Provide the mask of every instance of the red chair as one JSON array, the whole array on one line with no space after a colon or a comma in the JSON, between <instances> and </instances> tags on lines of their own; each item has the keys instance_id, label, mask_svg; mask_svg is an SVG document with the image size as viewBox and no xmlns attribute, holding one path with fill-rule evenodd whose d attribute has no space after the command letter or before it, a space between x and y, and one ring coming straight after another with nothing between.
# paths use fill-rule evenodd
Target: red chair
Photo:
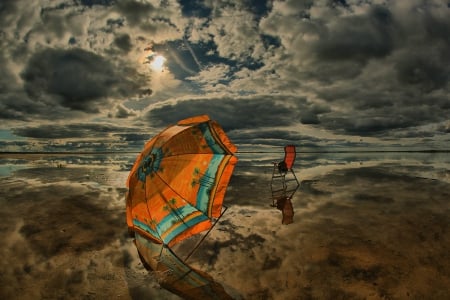
<instances>
[{"instance_id":1,"label":"red chair","mask_svg":"<svg viewBox=\"0 0 450 300\"><path fill-rule=\"evenodd\" d=\"M279 162L273 162L274 165L271 182L272 202L273 200L272 206L277 206L278 199L286 199L290 200L300 185L293 169L293 167L296 157L296 149L295 145L286 145L284 148L285 154L284 159Z\"/></svg>"},{"instance_id":2,"label":"red chair","mask_svg":"<svg viewBox=\"0 0 450 300\"><path fill-rule=\"evenodd\" d=\"M277 165L279 173L287 173L287 172L292 170L293 165L295 161L296 155L296 149L295 145L288 145L284 147L285 155L284 160L278 163Z\"/></svg>"}]
</instances>

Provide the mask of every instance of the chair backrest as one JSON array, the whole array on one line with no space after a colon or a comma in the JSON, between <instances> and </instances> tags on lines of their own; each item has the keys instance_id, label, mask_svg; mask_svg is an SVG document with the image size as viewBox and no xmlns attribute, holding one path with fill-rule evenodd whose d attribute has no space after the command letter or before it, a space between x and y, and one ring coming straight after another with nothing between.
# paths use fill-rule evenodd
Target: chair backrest
<instances>
[{"instance_id":1,"label":"chair backrest","mask_svg":"<svg viewBox=\"0 0 450 300\"><path fill-rule=\"evenodd\" d=\"M286 163L286 167L289 169L291 169L292 168L295 161L296 155L296 149L295 145L286 145L284 148L285 152L285 156L284 161Z\"/></svg>"}]
</instances>

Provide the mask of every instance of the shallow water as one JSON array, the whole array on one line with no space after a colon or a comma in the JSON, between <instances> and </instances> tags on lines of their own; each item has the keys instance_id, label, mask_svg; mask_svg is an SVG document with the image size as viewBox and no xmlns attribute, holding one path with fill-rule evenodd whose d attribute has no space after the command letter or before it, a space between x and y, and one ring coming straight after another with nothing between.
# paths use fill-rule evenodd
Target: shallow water
<instances>
[{"instance_id":1,"label":"shallow water","mask_svg":"<svg viewBox=\"0 0 450 300\"><path fill-rule=\"evenodd\" d=\"M212 276L234 299L450 299L450 218L450 155L446 153L299 153L294 168L301 185L293 197L294 223L287 225L281 224L281 212L271 206L270 182L273 162L281 160L283 153L241 153L225 198L228 210L188 262L192 266ZM160 287L154 275L146 271L138 258L132 239L128 237L124 210L125 182L137 153L86 155L54 155L44 154L0 156L0 216L3 221L0 226L1 254L0 299L7 299L180 299ZM186 242L179 250L190 247L192 243Z\"/></svg>"}]
</instances>

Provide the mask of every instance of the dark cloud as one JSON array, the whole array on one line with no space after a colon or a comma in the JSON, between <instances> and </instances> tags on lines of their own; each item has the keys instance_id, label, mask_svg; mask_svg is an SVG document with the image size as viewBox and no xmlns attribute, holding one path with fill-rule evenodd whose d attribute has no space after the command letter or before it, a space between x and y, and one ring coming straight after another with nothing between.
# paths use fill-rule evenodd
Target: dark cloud
<instances>
[{"instance_id":1,"label":"dark cloud","mask_svg":"<svg viewBox=\"0 0 450 300\"><path fill-rule=\"evenodd\" d=\"M6 59L0 56L0 62L3 66L2 70L2 74L0 77L0 119L10 119L12 120L17 119L21 120L26 119L26 117L22 109L22 104L31 105L31 101L26 100L27 96L22 90L19 83L14 76L14 74L5 66L7 61Z\"/></svg>"},{"instance_id":2,"label":"dark cloud","mask_svg":"<svg viewBox=\"0 0 450 300\"><path fill-rule=\"evenodd\" d=\"M149 134L141 133L143 134L135 133L131 132L131 129L130 132L126 133L115 134L115 135L120 137L120 139L129 142L138 142L142 143L150 139L152 136Z\"/></svg>"},{"instance_id":3,"label":"dark cloud","mask_svg":"<svg viewBox=\"0 0 450 300\"><path fill-rule=\"evenodd\" d=\"M8 15L11 16L17 13L17 5L16 7L17 2L13 0L5 0L0 3L0 14L2 17L2 21L0 21L1 22L7 22L8 16Z\"/></svg>"},{"instance_id":4,"label":"dark cloud","mask_svg":"<svg viewBox=\"0 0 450 300\"><path fill-rule=\"evenodd\" d=\"M432 121L436 123L443 122L449 118L445 116L449 110L440 110L437 106L430 104L423 107L414 106L405 106L400 108L396 107L394 110L389 107L382 109L372 109L366 112L350 114L345 117L341 114L333 113L325 114L320 117L320 125L334 132L345 134L368 136L375 136L384 137L390 130L393 135L396 130L416 130L415 127L424 125ZM429 135L435 135L432 131ZM421 135L425 135L422 131Z\"/></svg>"},{"instance_id":5,"label":"dark cloud","mask_svg":"<svg viewBox=\"0 0 450 300\"><path fill-rule=\"evenodd\" d=\"M42 125L34 127L22 127L13 129L13 133L19 136L32 138L45 139L79 138L106 137L110 136L112 132L116 132L125 131L126 129L121 127L108 124L91 123L91 124L81 123L83 124L68 124L58 125L54 124L50 125Z\"/></svg>"},{"instance_id":6,"label":"dark cloud","mask_svg":"<svg viewBox=\"0 0 450 300\"><path fill-rule=\"evenodd\" d=\"M250 12L258 19L265 16L269 13L272 8L272 0L262 0L264 1L258 0L245 0L241 2L243 3L242 4L246 10Z\"/></svg>"},{"instance_id":7,"label":"dark cloud","mask_svg":"<svg viewBox=\"0 0 450 300\"><path fill-rule=\"evenodd\" d=\"M414 130L412 129L398 134L394 134L395 137L400 138L430 138L435 136L436 134L435 132L431 132L422 130Z\"/></svg>"},{"instance_id":8,"label":"dark cloud","mask_svg":"<svg viewBox=\"0 0 450 300\"><path fill-rule=\"evenodd\" d=\"M113 0L79 0L80 4L91 7L95 5L108 6L109 6L115 3L117 1Z\"/></svg>"},{"instance_id":9,"label":"dark cloud","mask_svg":"<svg viewBox=\"0 0 450 300\"><path fill-rule=\"evenodd\" d=\"M319 117L319 115L330 112L331 110L330 108L324 105L320 105L316 104L314 105L313 105L308 109L303 108L305 109L300 110L300 122L303 124L320 124Z\"/></svg>"},{"instance_id":10,"label":"dark cloud","mask_svg":"<svg viewBox=\"0 0 450 300\"><path fill-rule=\"evenodd\" d=\"M8 149L8 147L15 147L26 148L29 144L29 142L27 141L13 140L11 141L0 141L0 148L4 149Z\"/></svg>"},{"instance_id":11,"label":"dark cloud","mask_svg":"<svg viewBox=\"0 0 450 300\"><path fill-rule=\"evenodd\" d=\"M295 144L299 146L301 145L301 149L308 148L315 148L319 143L325 142L321 139L305 135L300 131L292 130L284 130L262 129L256 129L249 131L232 131L228 133L229 136L233 143L240 145L250 144L253 145L264 145L277 146L282 147L287 144ZM241 148L238 149L242 150Z\"/></svg>"},{"instance_id":12,"label":"dark cloud","mask_svg":"<svg viewBox=\"0 0 450 300\"><path fill-rule=\"evenodd\" d=\"M339 19L333 26L325 31L315 46L314 49L320 59L335 60L345 60L350 59L358 61L365 61L371 58L377 58L386 56L392 51L393 47L393 35L392 37L393 18L390 12L387 8L380 6L376 6L369 11L367 15L347 17Z\"/></svg>"},{"instance_id":13,"label":"dark cloud","mask_svg":"<svg viewBox=\"0 0 450 300\"><path fill-rule=\"evenodd\" d=\"M445 133L450 133L450 122L445 123L447 124L443 124L439 126L438 126L437 130L440 132Z\"/></svg>"},{"instance_id":14,"label":"dark cloud","mask_svg":"<svg viewBox=\"0 0 450 300\"><path fill-rule=\"evenodd\" d=\"M133 47L130 36L127 34L120 34L115 38L114 43L118 48L125 52L129 52L132 48Z\"/></svg>"},{"instance_id":15,"label":"dark cloud","mask_svg":"<svg viewBox=\"0 0 450 300\"><path fill-rule=\"evenodd\" d=\"M107 59L94 53L77 48L65 50L47 48L33 55L21 75L25 83L24 87L30 98L36 101L36 105L45 105L50 106L59 105L66 108L95 114L102 107L108 104L108 97L120 97L133 95L138 93L139 84L143 82L138 74L126 74L127 70L121 72ZM128 79L128 75L135 76Z\"/></svg>"},{"instance_id":16,"label":"dark cloud","mask_svg":"<svg viewBox=\"0 0 450 300\"><path fill-rule=\"evenodd\" d=\"M245 144L246 141L251 141L252 144L267 144L269 140L271 144L275 144L279 145L284 143L286 141L294 141L298 140L302 138L301 132L282 130L254 130L247 132L230 132L230 136L235 143L241 143Z\"/></svg>"},{"instance_id":17,"label":"dark cloud","mask_svg":"<svg viewBox=\"0 0 450 300\"><path fill-rule=\"evenodd\" d=\"M316 119L318 115L329 110L325 107L320 107L307 102L304 98L288 97L277 97L278 102L271 97L257 97L253 99L246 98L234 99L225 97L214 99L188 100L180 101L172 105L167 105L153 109L146 116L150 123L156 126L162 126L166 124L176 123L179 120L193 115L208 114L211 118L216 120L223 126L225 130L248 129L282 126L290 126L302 119L309 120Z\"/></svg>"},{"instance_id":18,"label":"dark cloud","mask_svg":"<svg viewBox=\"0 0 450 300\"><path fill-rule=\"evenodd\" d=\"M33 150L26 147L33 141L34 146L39 148L42 151L66 151L74 149L88 151L114 151L119 150L140 151L146 141L147 141L156 133L146 130L146 126L140 127L132 127L108 124L109 123L72 123L70 124L61 124L41 125L12 128L13 135L20 137L29 139L25 141L18 140L0 144L1 145L12 148L17 147L27 148L27 151Z\"/></svg>"},{"instance_id":19,"label":"dark cloud","mask_svg":"<svg viewBox=\"0 0 450 300\"><path fill-rule=\"evenodd\" d=\"M2 101L0 104L0 118L4 120L17 120L26 121L30 120L29 118L29 114L39 114L40 112L34 105L32 101L28 99L26 93L6 93L1 96Z\"/></svg>"},{"instance_id":20,"label":"dark cloud","mask_svg":"<svg viewBox=\"0 0 450 300\"><path fill-rule=\"evenodd\" d=\"M269 124L272 126L281 125L288 125L292 123L292 111L288 108L281 105L274 105L272 101L268 100L247 100L245 99L235 100L227 98L225 99L216 99L212 100L208 99L200 100L183 101L179 102L174 105L167 105L152 110L148 113L147 117L150 122L158 126L162 126L165 124L175 123L179 120L193 115L208 114L211 118L216 120L223 126L225 130L260 127Z\"/></svg>"},{"instance_id":21,"label":"dark cloud","mask_svg":"<svg viewBox=\"0 0 450 300\"><path fill-rule=\"evenodd\" d=\"M428 95L414 89L408 90L402 93L392 93L388 95L382 95L354 87L350 90L340 95L341 99L333 101L339 101L339 106L352 108L354 112L346 114L334 111L330 111L319 115L319 124L325 128L337 133L344 134L368 136L379 136L381 137L391 131L410 128L415 131L415 127L424 125L431 122L436 123L445 122L448 118L449 109L445 97L439 96Z\"/></svg>"},{"instance_id":22,"label":"dark cloud","mask_svg":"<svg viewBox=\"0 0 450 300\"><path fill-rule=\"evenodd\" d=\"M356 135L379 135L390 129L397 128L406 128L412 125L410 121L394 116L386 116L370 117L364 116L358 117L351 115L347 117L348 118L327 116L321 118L321 124L325 127L333 131L340 133L344 133Z\"/></svg>"},{"instance_id":23,"label":"dark cloud","mask_svg":"<svg viewBox=\"0 0 450 300\"><path fill-rule=\"evenodd\" d=\"M201 18L208 17L210 14L212 10L211 8L207 6L207 4L202 1L194 0L179 0L181 7L183 16L188 17L197 17Z\"/></svg>"},{"instance_id":24,"label":"dark cloud","mask_svg":"<svg viewBox=\"0 0 450 300\"><path fill-rule=\"evenodd\" d=\"M443 11L441 14L437 13L434 13L430 11L425 9L426 10L421 12L423 12L422 16L425 32L425 37L427 41L432 43L435 42L443 42L448 48L450 45L450 21L448 17L448 12ZM448 4L447 9L450 7L450 4Z\"/></svg>"},{"instance_id":25,"label":"dark cloud","mask_svg":"<svg viewBox=\"0 0 450 300\"><path fill-rule=\"evenodd\" d=\"M415 86L420 90L426 92L430 92L436 89L443 88L448 84L450 67L442 64L443 60L436 59L436 57L429 57L429 54L425 55L416 55L407 55L399 60L395 66L400 84ZM450 58L446 60L450 63Z\"/></svg>"},{"instance_id":26,"label":"dark cloud","mask_svg":"<svg viewBox=\"0 0 450 300\"><path fill-rule=\"evenodd\" d=\"M136 26L144 23L148 18L156 9L151 3L147 3L130 0L123 1L119 1L117 4L117 10L124 15L126 19L131 26Z\"/></svg>"}]
</instances>

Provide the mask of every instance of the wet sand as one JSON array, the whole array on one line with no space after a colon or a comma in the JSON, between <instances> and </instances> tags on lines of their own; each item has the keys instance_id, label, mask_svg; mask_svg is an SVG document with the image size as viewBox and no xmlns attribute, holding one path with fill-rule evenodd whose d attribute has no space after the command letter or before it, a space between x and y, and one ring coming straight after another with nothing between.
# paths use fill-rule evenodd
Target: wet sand
<instances>
[{"instance_id":1,"label":"wet sand","mask_svg":"<svg viewBox=\"0 0 450 300\"><path fill-rule=\"evenodd\" d=\"M447 248L450 243L450 222L448 217L450 210L450 191L448 183L388 173L383 168L362 168L335 172L326 176L303 182L301 189L297 196L297 208L293 226L277 229L272 236L265 239L264 244L274 245L272 254L261 259L262 266L266 262L278 262L270 266L276 274L268 284L272 283L272 290L280 289L277 297L288 299L299 297L305 299L445 299L450 297L450 255ZM275 297L272 292L269 297Z\"/></svg>"},{"instance_id":2,"label":"wet sand","mask_svg":"<svg viewBox=\"0 0 450 300\"><path fill-rule=\"evenodd\" d=\"M281 212L270 206L268 187L269 175L263 172L248 174L238 171L232 179L226 198L229 209L188 263L212 276L236 299L450 299L450 183L443 181L418 177L404 168L400 170L391 166L380 166L338 170L308 178L299 176L302 185L292 200L294 211L294 223L287 225L281 224ZM40 168L19 170L13 176L0 178L0 216L3 221L0 226L1 254L0 299L180 299L160 287L154 277L145 270L139 260L131 238L127 234L123 201L126 188L119 183L125 181L127 172L95 171L110 179L101 182L101 177L86 173L86 168ZM178 248L180 252L187 250L187 244Z\"/></svg>"}]
</instances>

